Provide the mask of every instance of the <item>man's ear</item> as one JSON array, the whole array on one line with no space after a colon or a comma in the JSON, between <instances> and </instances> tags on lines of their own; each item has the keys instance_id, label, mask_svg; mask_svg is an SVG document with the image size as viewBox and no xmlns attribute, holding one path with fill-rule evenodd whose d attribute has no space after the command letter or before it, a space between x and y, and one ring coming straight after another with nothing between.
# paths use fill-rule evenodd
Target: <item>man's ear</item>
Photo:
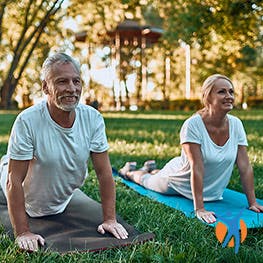
<instances>
[{"instance_id":1,"label":"man's ear","mask_svg":"<svg viewBox=\"0 0 263 263\"><path fill-rule=\"evenodd\" d=\"M42 82L42 89L43 91L46 95L49 94L49 91L47 82L44 80Z\"/></svg>"}]
</instances>

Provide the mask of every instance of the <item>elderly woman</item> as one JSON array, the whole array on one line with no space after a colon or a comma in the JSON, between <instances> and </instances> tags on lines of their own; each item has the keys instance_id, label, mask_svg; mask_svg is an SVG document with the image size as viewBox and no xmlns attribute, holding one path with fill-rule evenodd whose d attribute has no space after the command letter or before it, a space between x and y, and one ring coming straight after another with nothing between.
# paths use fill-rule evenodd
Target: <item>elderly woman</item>
<instances>
[{"instance_id":1,"label":"elderly woman","mask_svg":"<svg viewBox=\"0 0 263 263\"><path fill-rule=\"evenodd\" d=\"M259 205L256 201L254 190L253 172L246 149L248 145L244 128L241 121L237 117L227 114L233 109L234 99L234 87L232 82L228 77L218 74L213 74L204 81L202 88L202 99L204 107L185 121L181 129L180 136L180 142L182 146L181 156L173 158L160 170L155 169L155 165L154 161L147 161L142 169L136 171L136 163L132 162L127 162L119 172L125 177L151 190L168 195L182 195L187 198L192 199L196 216L200 219L208 223L214 223L216 220L215 212L205 210L204 201L221 200L224 189L228 185L235 163L238 167L243 188L247 198L250 209L256 212L263 212L263 206Z\"/></svg>"}]
</instances>

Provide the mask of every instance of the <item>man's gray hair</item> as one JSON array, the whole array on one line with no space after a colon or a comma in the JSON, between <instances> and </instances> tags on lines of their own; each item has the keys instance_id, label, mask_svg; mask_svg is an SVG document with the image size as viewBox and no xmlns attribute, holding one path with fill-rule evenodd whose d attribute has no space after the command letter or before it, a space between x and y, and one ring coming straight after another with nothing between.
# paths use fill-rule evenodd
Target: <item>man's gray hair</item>
<instances>
[{"instance_id":1,"label":"man's gray hair","mask_svg":"<svg viewBox=\"0 0 263 263\"><path fill-rule=\"evenodd\" d=\"M50 72L51 69L54 64L59 64L72 63L77 72L80 74L80 64L74 59L70 56L64 53L60 52L48 57L44 62L42 66L41 75L41 80L47 80L49 76Z\"/></svg>"}]
</instances>

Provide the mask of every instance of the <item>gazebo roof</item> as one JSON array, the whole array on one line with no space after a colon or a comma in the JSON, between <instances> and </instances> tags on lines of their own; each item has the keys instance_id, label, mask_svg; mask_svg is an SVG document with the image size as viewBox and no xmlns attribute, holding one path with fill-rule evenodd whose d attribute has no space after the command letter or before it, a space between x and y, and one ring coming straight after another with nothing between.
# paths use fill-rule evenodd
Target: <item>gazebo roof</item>
<instances>
[{"instance_id":1,"label":"gazebo roof","mask_svg":"<svg viewBox=\"0 0 263 263\"><path fill-rule=\"evenodd\" d=\"M163 34L163 30L161 28L153 27L145 25L143 26L139 25L139 23L133 20L127 19L122 22L112 31L108 31L107 34L114 42L115 40L117 33L120 39L120 44L122 45L126 42L133 43L135 40L140 44L143 37L145 38L147 46L151 45L157 42L162 35ZM75 34L75 38L77 42L78 41L85 42L87 34L86 30Z\"/></svg>"},{"instance_id":2,"label":"gazebo roof","mask_svg":"<svg viewBox=\"0 0 263 263\"><path fill-rule=\"evenodd\" d=\"M111 38L115 38L115 37L118 32L120 39L121 43L122 42L126 40L134 40L135 37L139 42L143 36L144 38L145 36L147 44L151 44L156 43L163 33L163 31L161 28L153 27L145 25L143 26L139 25L139 23L133 20L127 19L121 23L117 26L115 30L107 32L107 33Z\"/></svg>"}]
</instances>

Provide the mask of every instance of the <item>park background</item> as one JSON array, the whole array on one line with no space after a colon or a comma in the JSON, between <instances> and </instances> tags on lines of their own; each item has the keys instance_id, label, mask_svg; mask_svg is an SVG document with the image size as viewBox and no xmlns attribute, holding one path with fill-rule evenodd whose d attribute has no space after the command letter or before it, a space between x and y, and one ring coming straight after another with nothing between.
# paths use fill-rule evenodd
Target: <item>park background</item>
<instances>
[{"instance_id":1,"label":"park background","mask_svg":"<svg viewBox=\"0 0 263 263\"><path fill-rule=\"evenodd\" d=\"M63 51L77 58L81 64L83 83L83 102L91 103L96 101L103 110L144 109L191 109L199 105L200 87L206 77L214 73L222 73L231 78L235 85L237 107L262 107L263 87L263 18L263 5L261 0L246 1L242 0L191 0L187 1L133 0L103 0L97 1L75 0L0 0L0 108L6 109L19 107L23 109L42 98L40 75L41 65L48 54L58 51Z\"/></svg>"},{"instance_id":2,"label":"park background","mask_svg":"<svg viewBox=\"0 0 263 263\"><path fill-rule=\"evenodd\" d=\"M263 199L263 153L263 113L262 109L263 81L263 24L263 6L262 1L195 0L183 1L132 0L128 1L103 0L99 1L70 0L0 0L0 156L5 154L11 127L18 113L23 109L43 99L39 74L44 60L48 54L58 51L63 51L77 58L81 65L83 84L83 102L98 107L105 119L110 148L110 156L113 167L120 168L126 161L137 160L140 166L147 159L155 159L160 167L173 157L180 154L179 137L180 128L184 120L200 107L200 85L207 76L214 73L221 73L230 77L235 84L236 108L232 113L242 119L247 132L249 144L248 151L255 173L255 189L257 197ZM262 228L248 231L248 235L237 255L232 248L222 248L215 235L214 229L194 219L189 219L179 212L141 196L125 187L121 182L117 181L117 212L129 223L133 225L141 232L153 232L156 236L155 240L139 245L95 253L64 255L48 252L40 252L31 254L19 252L1 228L0 239L0 261L5 262L259 262L263 262L263 235ZM83 187L84 192L96 200L100 200L97 180L91 164L89 164L90 176ZM242 192L237 170L236 169L228 187Z\"/></svg>"}]
</instances>

